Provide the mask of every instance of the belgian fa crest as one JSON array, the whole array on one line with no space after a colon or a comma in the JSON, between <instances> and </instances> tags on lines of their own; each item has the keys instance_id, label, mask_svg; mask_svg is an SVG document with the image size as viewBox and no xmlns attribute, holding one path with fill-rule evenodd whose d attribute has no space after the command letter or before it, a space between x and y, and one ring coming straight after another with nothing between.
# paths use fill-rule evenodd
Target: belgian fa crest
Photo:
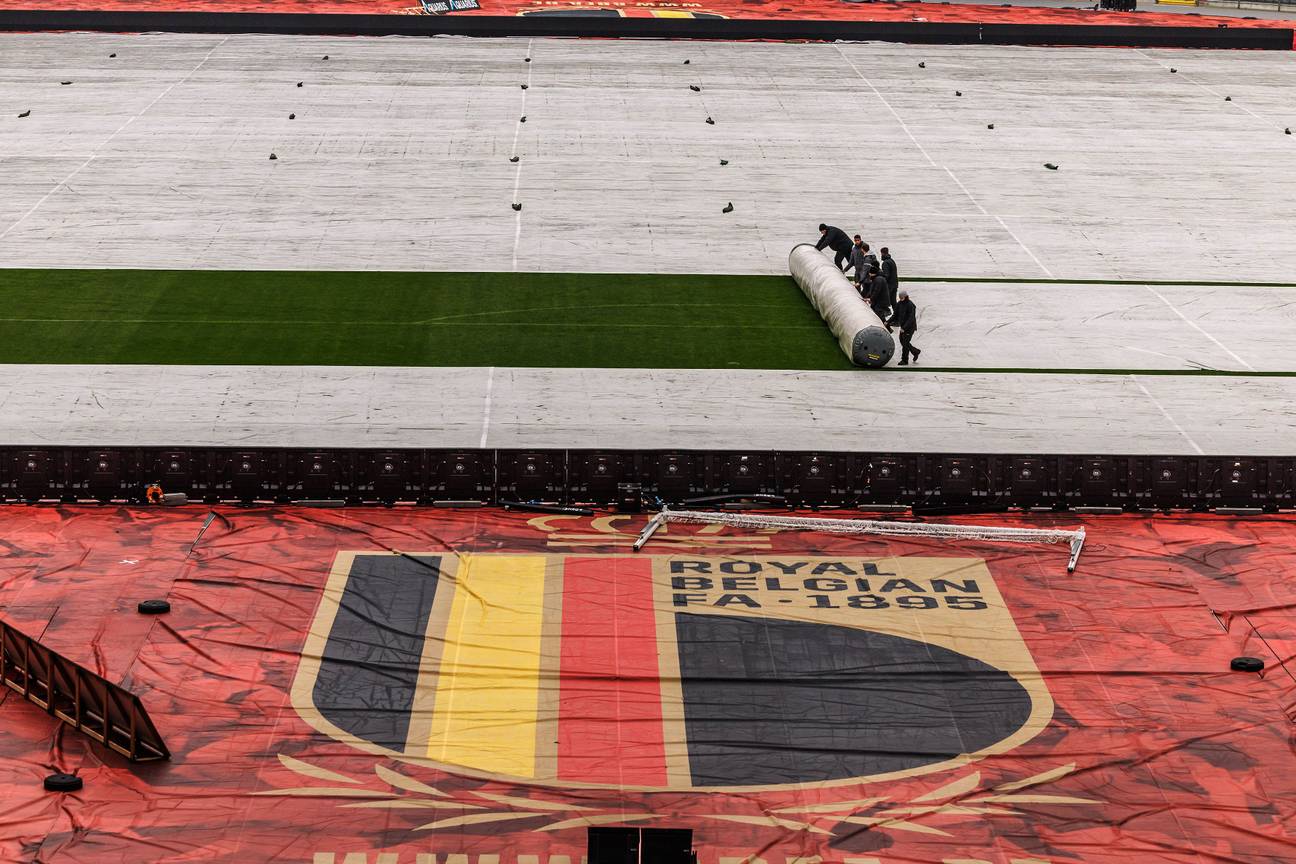
<instances>
[{"instance_id":1,"label":"belgian fa crest","mask_svg":"<svg viewBox=\"0 0 1296 864\"><path fill-rule=\"evenodd\" d=\"M551 787L653 791L753 791L869 783L947 770L1017 747L1041 731L1053 714L1053 702L986 565L980 559L921 557L881 559L789 555L377 554L338 554L292 689L294 706L317 731L364 751L464 776Z\"/></svg>"}]
</instances>

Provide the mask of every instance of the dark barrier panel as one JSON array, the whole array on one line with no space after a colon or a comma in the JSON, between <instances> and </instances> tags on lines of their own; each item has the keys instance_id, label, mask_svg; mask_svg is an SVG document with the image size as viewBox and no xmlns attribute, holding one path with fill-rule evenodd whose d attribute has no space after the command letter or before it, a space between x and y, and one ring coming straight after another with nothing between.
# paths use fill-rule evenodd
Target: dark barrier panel
<instances>
[{"instance_id":1,"label":"dark barrier panel","mask_svg":"<svg viewBox=\"0 0 1296 864\"><path fill-rule=\"evenodd\" d=\"M1296 457L1263 457L1006 454L641 450L292 450L269 448L0 448L0 502L55 500L142 501L150 484L201 502L324 500L356 503L541 501L569 505L625 506L628 498L675 503L706 496L778 496L792 506L841 506L885 504L982 509L1021 507L1069 508L1083 506L1204 510L1218 507L1289 508L1296 506Z\"/></svg>"},{"instance_id":2,"label":"dark barrier panel","mask_svg":"<svg viewBox=\"0 0 1296 864\"><path fill-rule=\"evenodd\" d=\"M487 37L620 37L694 39L843 40L943 44L1087 45L1092 46L1229 48L1293 50L1293 29L1249 28L1043 25L795 20L691 19L560 16L441 16L245 13L0 10L0 31L79 31L205 33L255 33L308 35L407 36L457 35Z\"/></svg>"},{"instance_id":3,"label":"dark barrier panel","mask_svg":"<svg viewBox=\"0 0 1296 864\"><path fill-rule=\"evenodd\" d=\"M1043 24L982 24L980 41L985 44L1012 45L1059 45L1101 47L1150 47L1293 50L1292 30L1239 27L1082 26Z\"/></svg>"},{"instance_id":4,"label":"dark barrier panel","mask_svg":"<svg viewBox=\"0 0 1296 864\"><path fill-rule=\"evenodd\" d=\"M169 751L137 696L54 652L38 641L0 621L0 682L61 721L135 762L169 759Z\"/></svg>"}]
</instances>

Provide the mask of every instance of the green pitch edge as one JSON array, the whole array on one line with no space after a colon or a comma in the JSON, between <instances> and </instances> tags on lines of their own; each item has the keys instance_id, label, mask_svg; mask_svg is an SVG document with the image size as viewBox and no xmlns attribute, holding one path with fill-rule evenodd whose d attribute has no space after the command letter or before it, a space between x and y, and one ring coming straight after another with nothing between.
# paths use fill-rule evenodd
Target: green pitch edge
<instances>
[{"instance_id":1,"label":"green pitch edge","mask_svg":"<svg viewBox=\"0 0 1296 864\"><path fill-rule=\"evenodd\" d=\"M812 307L786 277L473 273L72 270L0 269L0 363L36 363L595 367L810 369L851 369Z\"/></svg>"},{"instance_id":2,"label":"green pitch edge","mask_svg":"<svg viewBox=\"0 0 1296 864\"><path fill-rule=\"evenodd\" d=\"M1033 368L1011 367L946 367L927 365L913 365L903 368L896 368L897 373L918 372L998 374L1104 375L1127 376L1217 376L1247 378L1287 378L1296 377L1296 371L1283 371L1279 370L1259 371L1205 369L1126 369L1104 368Z\"/></svg>"},{"instance_id":3,"label":"green pitch edge","mask_svg":"<svg viewBox=\"0 0 1296 864\"><path fill-rule=\"evenodd\" d=\"M819 317L788 277L770 276L355 272L80 270L0 269L0 363L576 367L852 370ZM1211 370L1007 369L952 369L925 365L909 371L976 373L1045 372L1071 374L1239 374Z\"/></svg>"},{"instance_id":4,"label":"green pitch edge","mask_svg":"<svg viewBox=\"0 0 1296 864\"><path fill-rule=\"evenodd\" d=\"M1019 277L952 277L930 276L906 276L903 281L929 283L1041 284L1071 285L1164 286L1205 287L1245 287L1296 288L1296 283L1244 281L1174 280L1098 279L1025 278Z\"/></svg>"}]
</instances>

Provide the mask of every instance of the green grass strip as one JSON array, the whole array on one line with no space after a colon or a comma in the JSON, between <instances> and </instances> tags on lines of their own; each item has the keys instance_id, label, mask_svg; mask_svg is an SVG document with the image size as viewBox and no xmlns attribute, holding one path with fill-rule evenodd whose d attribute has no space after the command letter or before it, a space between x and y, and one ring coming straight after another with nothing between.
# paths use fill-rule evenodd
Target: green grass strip
<instances>
[{"instance_id":1,"label":"green grass strip","mask_svg":"<svg viewBox=\"0 0 1296 864\"><path fill-rule=\"evenodd\" d=\"M571 367L852 370L836 342L790 277L638 274L468 273L0 269L0 363ZM1296 372L1249 373L1208 369L1192 370L963 368L922 366L909 371L997 374L1294 376Z\"/></svg>"},{"instance_id":2,"label":"green grass strip","mask_svg":"<svg viewBox=\"0 0 1296 864\"><path fill-rule=\"evenodd\" d=\"M29 363L482 366L801 369L852 369L821 320L789 278L726 276L355 272L66 270L0 269L0 363Z\"/></svg>"}]
</instances>

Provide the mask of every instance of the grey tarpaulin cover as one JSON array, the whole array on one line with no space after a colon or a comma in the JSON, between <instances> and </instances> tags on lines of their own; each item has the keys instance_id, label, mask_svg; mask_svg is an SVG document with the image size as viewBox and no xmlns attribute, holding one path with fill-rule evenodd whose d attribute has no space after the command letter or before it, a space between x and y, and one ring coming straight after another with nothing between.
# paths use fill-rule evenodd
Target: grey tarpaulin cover
<instances>
[{"instance_id":1,"label":"grey tarpaulin cover","mask_svg":"<svg viewBox=\"0 0 1296 864\"><path fill-rule=\"evenodd\" d=\"M789 269L792 276L811 303L819 313L853 364L870 367L884 367L894 353L894 340L880 319L862 299L845 275L824 255L811 244L798 244L789 253Z\"/></svg>"}]
</instances>

